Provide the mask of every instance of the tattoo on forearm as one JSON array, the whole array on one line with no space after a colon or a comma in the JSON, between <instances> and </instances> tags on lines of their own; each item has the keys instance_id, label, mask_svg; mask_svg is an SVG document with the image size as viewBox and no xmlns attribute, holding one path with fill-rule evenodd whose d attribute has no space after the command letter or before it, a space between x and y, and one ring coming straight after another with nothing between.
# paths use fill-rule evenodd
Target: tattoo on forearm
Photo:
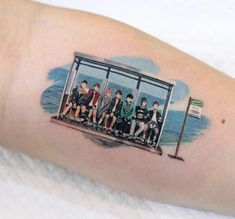
<instances>
[{"instance_id":1,"label":"tattoo on forearm","mask_svg":"<svg viewBox=\"0 0 235 219\"><path fill-rule=\"evenodd\" d=\"M51 121L64 126L76 129L86 134L93 141L106 147L115 147L125 145L132 146L163 155L161 146L175 146L178 141L180 135L182 142L191 142L196 138L203 134L204 130L208 128L210 123L208 118L200 113L204 102L190 97L188 104L187 112L180 106L179 102L187 102L190 92L189 88L184 82L176 80L165 79L159 68L151 59L134 56L124 56L112 57L109 59L103 59L80 53L74 53L74 63L51 69L48 74L48 80L54 81L54 84L45 90L41 96L41 104L45 111L52 115ZM186 127L182 131L182 125Z\"/></svg>"}]
</instances>

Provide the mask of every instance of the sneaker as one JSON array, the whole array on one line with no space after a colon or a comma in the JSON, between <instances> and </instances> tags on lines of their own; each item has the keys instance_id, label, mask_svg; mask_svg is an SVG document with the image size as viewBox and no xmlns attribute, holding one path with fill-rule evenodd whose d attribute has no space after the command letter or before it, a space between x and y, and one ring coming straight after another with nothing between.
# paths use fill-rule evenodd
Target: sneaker
<instances>
[{"instance_id":1,"label":"sneaker","mask_svg":"<svg viewBox=\"0 0 235 219\"><path fill-rule=\"evenodd\" d=\"M82 118L82 119L81 123L86 124L88 124L89 120L86 118Z\"/></svg>"},{"instance_id":2,"label":"sneaker","mask_svg":"<svg viewBox=\"0 0 235 219\"><path fill-rule=\"evenodd\" d=\"M127 138L127 134L126 133L122 133L122 137L125 138Z\"/></svg>"},{"instance_id":3,"label":"sneaker","mask_svg":"<svg viewBox=\"0 0 235 219\"><path fill-rule=\"evenodd\" d=\"M69 117L69 120L71 121L75 121L77 120L73 117Z\"/></svg>"},{"instance_id":4,"label":"sneaker","mask_svg":"<svg viewBox=\"0 0 235 219\"><path fill-rule=\"evenodd\" d=\"M61 113L59 116L60 119L64 119L65 115L64 113Z\"/></svg>"},{"instance_id":5,"label":"sneaker","mask_svg":"<svg viewBox=\"0 0 235 219\"><path fill-rule=\"evenodd\" d=\"M115 129L114 134L117 138L118 137L120 136L119 132L120 131L116 130Z\"/></svg>"},{"instance_id":6,"label":"sneaker","mask_svg":"<svg viewBox=\"0 0 235 219\"><path fill-rule=\"evenodd\" d=\"M132 140L131 141L135 140L135 136L131 135L128 137L128 140Z\"/></svg>"},{"instance_id":7,"label":"sneaker","mask_svg":"<svg viewBox=\"0 0 235 219\"><path fill-rule=\"evenodd\" d=\"M92 126L93 129L97 129L98 125L97 123L93 123Z\"/></svg>"},{"instance_id":8,"label":"sneaker","mask_svg":"<svg viewBox=\"0 0 235 219\"><path fill-rule=\"evenodd\" d=\"M75 118L75 121L79 123L82 123L84 120L84 118Z\"/></svg>"},{"instance_id":9,"label":"sneaker","mask_svg":"<svg viewBox=\"0 0 235 219\"><path fill-rule=\"evenodd\" d=\"M107 133L111 134L112 132L113 134L113 129L112 128L108 128L107 131Z\"/></svg>"},{"instance_id":10,"label":"sneaker","mask_svg":"<svg viewBox=\"0 0 235 219\"><path fill-rule=\"evenodd\" d=\"M93 123L88 119L87 121L87 125L91 127L93 126Z\"/></svg>"},{"instance_id":11,"label":"sneaker","mask_svg":"<svg viewBox=\"0 0 235 219\"><path fill-rule=\"evenodd\" d=\"M99 131L103 128L101 126L97 124L96 126L96 130Z\"/></svg>"}]
</instances>

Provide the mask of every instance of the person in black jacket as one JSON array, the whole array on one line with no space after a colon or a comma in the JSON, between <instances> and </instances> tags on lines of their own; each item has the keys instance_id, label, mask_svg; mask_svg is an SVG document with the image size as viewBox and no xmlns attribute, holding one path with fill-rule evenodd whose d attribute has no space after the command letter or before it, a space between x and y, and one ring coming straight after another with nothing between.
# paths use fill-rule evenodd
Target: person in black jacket
<instances>
[{"instance_id":1,"label":"person in black jacket","mask_svg":"<svg viewBox=\"0 0 235 219\"><path fill-rule=\"evenodd\" d=\"M115 134L116 136L121 135L122 137L126 137L129 132L131 124L131 120L132 120L135 109L133 101L134 98L132 94L128 94L126 98L126 100L122 105L122 107L117 120L115 128Z\"/></svg>"},{"instance_id":2,"label":"person in black jacket","mask_svg":"<svg viewBox=\"0 0 235 219\"><path fill-rule=\"evenodd\" d=\"M61 118L64 118L66 114L67 114L72 110L70 109L74 108L76 109L80 107L80 103L84 97L88 92L89 88L88 89L88 84L87 80L83 80L78 88L78 86L72 89L72 94L70 96L68 104L61 114L60 115Z\"/></svg>"},{"instance_id":3,"label":"person in black jacket","mask_svg":"<svg viewBox=\"0 0 235 219\"><path fill-rule=\"evenodd\" d=\"M115 126L116 121L121 110L122 106L123 103L121 99L122 95L122 91L121 90L117 90L115 94L115 96L112 100L110 104L106 114L105 116L104 125L104 129L107 131L111 132L113 129L114 124ZM112 120L110 125L108 128L108 122L111 117Z\"/></svg>"},{"instance_id":4,"label":"person in black jacket","mask_svg":"<svg viewBox=\"0 0 235 219\"><path fill-rule=\"evenodd\" d=\"M94 88L89 89L89 90L85 97L84 98L81 108L81 118L79 119L77 119L77 121L82 122L86 122L91 123L91 116L94 123L96 123L96 114L94 114L94 111L97 107L97 103L100 96L101 95L99 91L100 85L99 83L95 83L93 87ZM88 112L88 116L87 114Z\"/></svg>"},{"instance_id":5,"label":"person in black jacket","mask_svg":"<svg viewBox=\"0 0 235 219\"><path fill-rule=\"evenodd\" d=\"M151 139L152 145L153 146L155 147L157 142L156 142L158 138L159 133L162 125L162 117L160 112L158 111L159 107L159 104L156 100L154 103L153 101L152 107L148 112L148 117L146 126L145 130L147 131L148 129L149 133L148 141L149 143ZM144 136L145 138L145 133Z\"/></svg>"},{"instance_id":6,"label":"person in black jacket","mask_svg":"<svg viewBox=\"0 0 235 219\"><path fill-rule=\"evenodd\" d=\"M135 114L131 123L130 134L129 138L130 140L134 140L137 137L143 132L146 122L146 120L148 116L147 104L147 100L144 96L141 100L141 104L135 108ZM138 128L135 133L136 126ZM143 139L144 141L144 138Z\"/></svg>"}]
</instances>

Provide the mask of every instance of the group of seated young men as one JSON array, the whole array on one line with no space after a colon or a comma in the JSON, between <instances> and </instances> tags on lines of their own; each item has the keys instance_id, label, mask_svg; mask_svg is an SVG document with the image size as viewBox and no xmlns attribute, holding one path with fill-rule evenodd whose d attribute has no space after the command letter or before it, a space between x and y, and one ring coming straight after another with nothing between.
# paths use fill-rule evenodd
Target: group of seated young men
<instances>
[{"instance_id":1,"label":"group of seated young men","mask_svg":"<svg viewBox=\"0 0 235 219\"><path fill-rule=\"evenodd\" d=\"M124 103L122 100L122 90L117 90L114 97L112 97L112 88L107 88L102 96L99 91L100 87L100 83L95 83L93 87L89 89L87 80L85 80L81 82L80 86L73 89L72 94L66 107L60 115L62 119L73 110L75 111L74 117L68 117L81 123L87 123L98 130L102 130L109 133L113 133L117 136L128 137L129 140L133 140L140 139L143 143L146 142L155 147L156 143L162 123L162 117L159 111L159 103L156 101L152 103L152 106L148 111L147 106L147 98L142 97L140 105L134 107L133 94L128 94Z\"/></svg>"}]
</instances>

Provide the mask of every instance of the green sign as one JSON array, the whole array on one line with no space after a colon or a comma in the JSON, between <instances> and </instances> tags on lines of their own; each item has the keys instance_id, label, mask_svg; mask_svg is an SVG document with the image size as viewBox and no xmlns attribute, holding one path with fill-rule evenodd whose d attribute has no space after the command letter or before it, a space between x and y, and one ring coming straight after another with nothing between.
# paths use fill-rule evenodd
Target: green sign
<instances>
[{"instance_id":1,"label":"green sign","mask_svg":"<svg viewBox=\"0 0 235 219\"><path fill-rule=\"evenodd\" d=\"M189 116L199 119L201 118L203 103L203 101L197 99L193 99L192 97L189 108L188 113Z\"/></svg>"}]
</instances>

